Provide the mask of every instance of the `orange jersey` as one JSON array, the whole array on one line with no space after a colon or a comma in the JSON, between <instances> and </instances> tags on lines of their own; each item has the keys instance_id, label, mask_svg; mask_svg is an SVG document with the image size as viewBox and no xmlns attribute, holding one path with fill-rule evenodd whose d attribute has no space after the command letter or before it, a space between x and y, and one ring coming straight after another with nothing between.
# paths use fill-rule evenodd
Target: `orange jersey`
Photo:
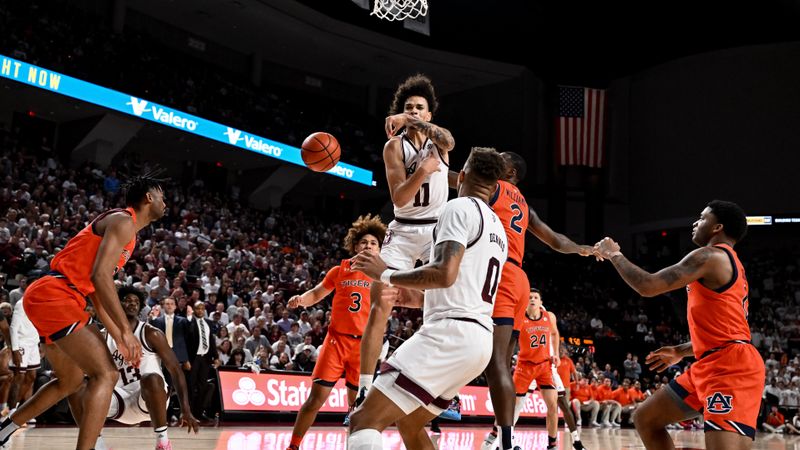
<instances>
[{"instance_id":1,"label":"orange jersey","mask_svg":"<svg viewBox=\"0 0 800 450\"><path fill-rule=\"evenodd\" d=\"M615 390L612 393L611 399L615 400L623 406L629 405L634 403L634 401L637 397L634 391L630 388L626 391L624 388L620 387Z\"/></svg>"},{"instance_id":2,"label":"orange jersey","mask_svg":"<svg viewBox=\"0 0 800 450\"><path fill-rule=\"evenodd\" d=\"M551 355L550 348L550 341L552 329L552 325L549 317L546 311L542 308L540 311L541 315L538 319L532 319L526 314L524 320L522 321L519 339L520 350L518 360L528 362L533 364L537 364L549 359Z\"/></svg>"},{"instance_id":3,"label":"orange jersey","mask_svg":"<svg viewBox=\"0 0 800 450\"><path fill-rule=\"evenodd\" d=\"M594 400L594 393L591 386L587 384L582 386L579 384L571 389L571 397L580 401L580 402L584 402Z\"/></svg>"},{"instance_id":4,"label":"orange jersey","mask_svg":"<svg viewBox=\"0 0 800 450\"><path fill-rule=\"evenodd\" d=\"M733 266L733 275L730 283L715 290L709 289L696 280L687 286L688 298L687 311L690 335L695 357L699 360L709 350L723 346L732 341L737 340L749 341L751 336L747 319L749 306L748 287L744 269L733 248L725 243L713 246L726 252Z\"/></svg>"},{"instance_id":5,"label":"orange jersey","mask_svg":"<svg viewBox=\"0 0 800 450\"><path fill-rule=\"evenodd\" d=\"M528 226L529 216L529 209L526 201L524 197L516 186L506 181L498 181L497 189L491 198L489 204L500 219L505 229L508 242L508 260L515 261L519 266L522 262L525 248L525 234Z\"/></svg>"},{"instance_id":6,"label":"orange jersey","mask_svg":"<svg viewBox=\"0 0 800 450\"><path fill-rule=\"evenodd\" d=\"M350 260L346 259L341 261L341 265L333 267L326 275L322 283L324 288L331 290L335 289L331 312L331 323L329 329L337 333L354 336L361 336L366 326L370 308L370 294L371 279L362 273L350 270Z\"/></svg>"},{"instance_id":7,"label":"orange jersey","mask_svg":"<svg viewBox=\"0 0 800 450\"><path fill-rule=\"evenodd\" d=\"M564 386L570 386L570 376L575 370L575 366L572 360L568 357L560 358L560 362L557 369L558 374L561 379Z\"/></svg>"},{"instance_id":8,"label":"orange jersey","mask_svg":"<svg viewBox=\"0 0 800 450\"><path fill-rule=\"evenodd\" d=\"M91 280L91 275L94 265L98 249L103 238L95 232L95 225L109 214L120 212L125 212L131 216L136 225L136 214L132 208L125 209L114 209L107 211L99 216L90 224L83 229L67 243L64 249L57 253L50 264L51 270L63 275L82 295L87 296L94 292L95 288ZM109 267L109 275L113 275L125 265L135 249L136 243L136 234L134 234L125 246L113 271Z\"/></svg>"},{"instance_id":9,"label":"orange jersey","mask_svg":"<svg viewBox=\"0 0 800 450\"><path fill-rule=\"evenodd\" d=\"M612 390L610 386L600 385L595 390L595 399L599 401L614 400L614 395Z\"/></svg>"}]
</instances>

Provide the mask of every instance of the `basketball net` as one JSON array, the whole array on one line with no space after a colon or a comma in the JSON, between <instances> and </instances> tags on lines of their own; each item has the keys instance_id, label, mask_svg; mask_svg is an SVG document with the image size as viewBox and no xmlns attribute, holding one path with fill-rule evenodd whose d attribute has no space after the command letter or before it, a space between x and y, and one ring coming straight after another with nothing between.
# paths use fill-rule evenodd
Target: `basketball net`
<instances>
[{"instance_id":1,"label":"basketball net","mask_svg":"<svg viewBox=\"0 0 800 450\"><path fill-rule=\"evenodd\" d=\"M403 20L407 18L414 19L420 16L424 16L427 14L428 6L427 0L375 0L373 10L371 15L375 15L382 19L392 21L399 20Z\"/></svg>"}]
</instances>

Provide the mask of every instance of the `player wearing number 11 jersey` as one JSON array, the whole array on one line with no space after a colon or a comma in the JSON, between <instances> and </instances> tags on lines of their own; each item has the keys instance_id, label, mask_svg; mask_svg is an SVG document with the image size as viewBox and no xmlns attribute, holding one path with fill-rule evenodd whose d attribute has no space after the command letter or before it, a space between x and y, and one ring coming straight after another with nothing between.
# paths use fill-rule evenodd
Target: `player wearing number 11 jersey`
<instances>
[{"instance_id":1,"label":"player wearing number 11 jersey","mask_svg":"<svg viewBox=\"0 0 800 450\"><path fill-rule=\"evenodd\" d=\"M291 298L288 303L289 308L314 305L335 290L332 302L331 322L321 351L312 374L313 384L310 395L301 408L295 422L289 450L296 450L337 381L345 374L349 403L353 404L357 394L360 368L361 340L370 310L370 288L373 281L362 273L351 270L351 260L345 259L341 264L330 269L323 281L309 291ZM377 254L387 229L378 216L374 217L367 215L358 218L349 230L344 242L344 247L353 255L363 251Z\"/></svg>"}]
</instances>

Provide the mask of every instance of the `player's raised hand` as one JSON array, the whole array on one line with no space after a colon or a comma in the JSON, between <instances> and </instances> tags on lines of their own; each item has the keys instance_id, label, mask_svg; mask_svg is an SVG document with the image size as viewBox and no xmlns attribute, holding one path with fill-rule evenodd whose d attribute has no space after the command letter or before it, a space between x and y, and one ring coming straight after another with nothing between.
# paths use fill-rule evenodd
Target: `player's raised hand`
<instances>
[{"instance_id":1,"label":"player's raised hand","mask_svg":"<svg viewBox=\"0 0 800 450\"><path fill-rule=\"evenodd\" d=\"M683 358L678 350L675 346L664 346L648 354L645 361L649 369L659 373L664 371L669 367L680 362Z\"/></svg>"},{"instance_id":2,"label":"player's raised hand","mask_svg":"<svg viewBox=\"0 0 800 450\"><path fill-rule=\"evenodd\" d=\"M200 425L197 419L192 415L190 411L182 412L179 423L179 427L187 426L187 433L191 433L193 430L196 435L198 433Z\"/></svg>"},{"instance_id":3,"label":"player's raised hand","mask_svg":"<svg viewBox=\"0 0 800 450\"><path fill-rule=\"evenodd\" d=\"M361 272L373 279L379 281L381 274L388 268L382 259L381 259L379 254L374 254L366 250L357 254L352 260L351 269Z\"/></svg>"},{"instance_id":4,"label":"player's raised hand","mask_svg":"<svg viewBox=\"0 0 800 450\"><path fill-rule=\"evenodd\" d=\"M142 351L140 342L139 342L130 331L122 335L116 342L119 352L128 363L135 367L139 367Z\"/></svg>"},{"instance_id":5,"label":"player's raised hand","mask_svg":"<svg viewBox=\"0 0 800 450\"><path fill-rule=\"evenodd\" d=\"M407 122L408 118L407 114L403 113L391 115L386 118L385 123L385 131L388 139L397 134L401 129L405 127Z\"/></svg>"},{"instance_id":6,"label":"player's raised hand","mask_svg":"<svg viewBox=\"0 0 800 450\"><path fill-rule=\"evenodd\" d=\"M428 156L424 158L420 165L419 170L421 170L427 174L438 172L441 170L439 162L439 158L431 152Z\"/></svg>"},{"instance_id":7,"label":"player's raised hand","mask_svg":"<svg viewBox=\"0 0 800 450\"><path fill-rule=\"evenodd\" d=\"M620 254L620 248L619 244L612 239L607 237L595 244L593 249L594 253L598 256L605 259L609 259L618 254Z\"/></svg>"},{"instance_id":8,"label":"player's raised hand","mask_svg":"<svg viewBox=\"0 0 800 450\"><path fill-rule=\"evenodd\" d=\"M299 308L297 307L301 306L301 296L299 295L295 295L291 297L287 303L287 307L291 309Z\"/></svg>"},{"instance_id":9,"label":"player's raised hand","mask_svg":"<svg viewBox=\"0 0 800 450\"><path fill-rule=\"evenodd\" d=\"M408 289L390 285L383 288L381 294L381 301L388 304L408 308L422 308L424 301L424 293L415 289Z\"/></svg>"}]
</instances>

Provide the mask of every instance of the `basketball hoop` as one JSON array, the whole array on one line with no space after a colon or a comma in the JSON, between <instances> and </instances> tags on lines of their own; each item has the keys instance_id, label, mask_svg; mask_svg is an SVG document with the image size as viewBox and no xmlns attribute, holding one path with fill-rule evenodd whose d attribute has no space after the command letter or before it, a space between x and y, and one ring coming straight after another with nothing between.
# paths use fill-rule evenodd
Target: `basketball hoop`
<instances>
[{"instance_id":1,"label":"basketball hoop","mask_svg":"<svg viewBox=\"0 0 800 450\"><path fill-rule=\"evenodd\" d=\"M407 18L414 19L420 16L424 16L427 14L428 6L427 0L375 0L374 6L371 15L375 15L382 19L392 21L399 20L403 20Z\"/></svg>"}]
</instances>

